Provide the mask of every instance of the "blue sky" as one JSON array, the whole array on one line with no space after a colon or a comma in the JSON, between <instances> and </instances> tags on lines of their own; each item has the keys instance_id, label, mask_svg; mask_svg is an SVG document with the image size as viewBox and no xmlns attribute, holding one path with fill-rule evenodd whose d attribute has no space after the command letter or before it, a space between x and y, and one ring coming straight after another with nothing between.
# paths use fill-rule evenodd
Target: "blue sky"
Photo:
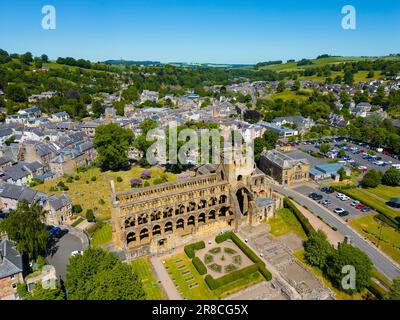
<instances>
[{"instance_id":1,"label":"blue sky","mask_svg":"<svg viewBox=\"0 0 400 320\"><path fill-rule=\"evenodd\" d=\"M109 59L154 60L165 62L176 62L255 63L269 60L311 58L323 53L342 55L383 55L391 53L400 53L400 0L273 0L186 0L45 0L0 0L0 47L10 52L20 53L30 51L35 55L46 53L52 58L70 56L98 61ZM349 3L357 9L357 30L344 30L341 26L341 8ZM45 30L41 29L42 6L50 4L56 8L57 30Z\"/></svg>"}]
</instances>

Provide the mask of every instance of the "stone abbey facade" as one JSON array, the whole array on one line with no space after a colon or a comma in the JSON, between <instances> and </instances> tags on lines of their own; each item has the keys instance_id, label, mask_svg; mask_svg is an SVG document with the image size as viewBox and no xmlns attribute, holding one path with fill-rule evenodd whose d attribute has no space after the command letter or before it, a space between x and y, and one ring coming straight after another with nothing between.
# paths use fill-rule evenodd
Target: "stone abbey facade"
<instances>
[{"instance_id":1,"label":"stone abbey facade","mask_svg":"<svg viewBox=\"0 0 400 320\"><path fill-rule=\"evenodd\" d=\"M242 225L256 225L261 221L274 216L275 211L282 206L282 197L272 191L269 178L256 167L253 161L243 158L238 160L234 156L235 150L231 149L224 154L220 165L204 165L197 169L196 176L171 183L165 183L160 185L130 190L125 192L115 193L114 182L111 181L113 237L115 246L125 251L128 260L144 255L166 252L178 246L193 242L200 238L227 230L236 229Z\"/></svg>"}]
</instances>

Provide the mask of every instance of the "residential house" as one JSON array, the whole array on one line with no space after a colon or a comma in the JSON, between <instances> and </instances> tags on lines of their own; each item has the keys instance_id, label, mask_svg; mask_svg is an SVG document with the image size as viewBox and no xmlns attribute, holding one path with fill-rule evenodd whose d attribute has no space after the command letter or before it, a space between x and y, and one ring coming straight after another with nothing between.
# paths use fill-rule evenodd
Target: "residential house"
<instances>
[{"instance_id":1,"label":"residential house","mask_svg":"<svg viewBox=\"0 0 400 320\"><path fill-rule=\"evenodd\" d=\"M15 184L20 186L24 185L28 185L31 180L35 177L43 174L46 170L45 166L36 160L35 162L19 162L9 167L4 168L0 174L0 178L5 182Z\"/></svg>"},{"instance_id":2,"label":"residential house","mask_svg":"<svg viewBox=\"0 0 400 320\"><path fill-rule=\"evenodd\" d=\"M0 210L4 212L15 210L17 206L18 201L25 199L29 204L33 204L33 203L42 199L46 198L46 194L33 189L29 188L25 186L21 186L8 183L3 183L5 184L0 185Z\"/></svg>"},{"instance_id":3,"label":"residential house","mask_svg":"<svg viewBox=\"0 0 400 320\"><path fill-rule=\"evenodd\" d=\"M299 134L299 131L295 129L292 129L284 127L279 126L272 123L269 123L264 121L260 121L258 124L268 130L278 133L280 138L287 138L291 137L296 136Z\"/></svg>"},{"instance_id":4,"label":"residential house","mask_svg":"<svg viewBox=\"0 0 400 320\"><path fill-rule=\"evenodd\" d=\"M46 222L48 225L52 225L56 226L61 225L72 215L72 204L69 198L66 194L62 194L59 198L55 195L52 195L46 198L43 202L43 208L47 211L46 218Z\"/></svg>"},{"instance_id":5,"label":"residential house","mask_svg":"<svg viewBox=\"0 0 400 320\"><path fill-rule=\"evenodd\" d=\"M285 117L279 117L272 119L272 123L278 126L283 127L288 124L291 125L295 125L297 130L304 132L309 130L315 123L312 119L306 118L302 116L289 116Z\"/></svg>"},{"instance_id":6,"label":"residential house","mask_svg":"<svg viewBox=\"0 0 400 320\"><path fill-rule=\"evenodd\" d=\"M346 171L346 175L350 175L351 171L350 168L339 163L329 163L327 164L321 164L314 167L309 170L310 176L311 179L316 180L322 180L331 178L335 180L339 180L339 176L338 171L342 168Z\"/></svg>"},{"instance_id":7,"label":"residential house","mask_svg":"<svg viewBox=\"0 0 400 320\"><path fill-rule=\"evenodd\" d=\"M17 284L23 282L23 267L22 258L21 254L17 251L15 243L9 240L5 239L0 241L0 300L17 300Z\"/></svg>"}]
</instances>

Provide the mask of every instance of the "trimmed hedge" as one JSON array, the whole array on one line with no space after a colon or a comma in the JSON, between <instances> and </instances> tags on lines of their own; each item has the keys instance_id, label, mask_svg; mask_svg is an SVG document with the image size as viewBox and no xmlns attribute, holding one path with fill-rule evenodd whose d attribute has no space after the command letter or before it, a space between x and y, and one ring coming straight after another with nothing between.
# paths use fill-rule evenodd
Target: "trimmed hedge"
<instances>
[{"instance_id":1,"label":"trimmed hedge","mask_svg":"<svg viewBox=\"0 0 400 320\"><path fill-rule=\"evenodd\" d=\"M316 232L314 228L312 226L307 218L302 214L288 197L284 197L284 207L287 208L292 211L300 223L304 230L307 236L309 236L313 233Z\"/></svg>"},{"instance_id":2,"label":"trimmed hedge","mask_svg":"<svg viewBox=\"0 0 400 320\"><path fill-rule=\"evenodd\" d=\"M263 275L266 280L269 281L272 279L272 275L267 269L263 260L248 247L236 234L231 231L229 231L225 233L216 237L215 241L217 242L217 237L219 237L219 240L223 239L228 240L226 239L231 239L249 259L254 263L256 263L251 267L255 266L259 272ZM246 270L248 268L246 268L239 270L234 272L234 273L238 272L242 270ZM222 240L218 243L223 242ZM210 289L212 289L211 287L210 285Z\"/></svg>"},{"instance_id":3,"label":"trimmed hedge","mask_svg":"<svg viewBox=\"0 0 400 320\"><path fill-rule=\"evenodd\" d=\"M203 263L198 257L194 257L192 260L192 262L194 266L201 276L207 273L207 269L205 265Z\"/></svg>"},{"instance_id":4,"label":"trimmed hedge","mask_svg":"<svg viewBox=\"0 0 400 320\"><path fill-rule=\"evenodd\" d=\"M193 259L195 256L195 251L198 250L205 248L205 244L204 241L202 241L188 245L184 247L184 250L187 256L191 259Z\"/></svg>"},{"instance_id":5,"label":"trimmed hedge","mask_svg":"<svg viewBox=\"0 0 400 320\"><path fill-rule=\"evenodd\" d=\"M206 275L205 280L205 281L211 290L214 290L220 287L228 284L232 282L256 272L259 271L258 265L254 264L245 268L232 272L228 274L217 279L215 279L210 275Z\"/></svg>"},{"instance_id":6,"label":"trimmed hedge","mask_svg":"<svg viewBox=\"0 0 400 320\"><path fill-rule=\"evenodd\" d=\"M222 233L224 234L217 235L215 239L216 243L221 243L225 241L230 238L230 231L226 232Z\"/></svg>"}]
</instances>

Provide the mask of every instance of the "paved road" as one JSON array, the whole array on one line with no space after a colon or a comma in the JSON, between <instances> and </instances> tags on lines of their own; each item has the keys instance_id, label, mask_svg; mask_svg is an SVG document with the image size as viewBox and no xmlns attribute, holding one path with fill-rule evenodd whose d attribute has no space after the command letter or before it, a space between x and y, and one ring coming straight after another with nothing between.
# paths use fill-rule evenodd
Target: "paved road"
<instances>
[{"instance_id":1,"label":"paved road","mask_svg":"<svg viewBox=\"0 0 400 320\"><path fill-rule=\"evenodd\" d=\"M324 219L329 224L337 228L337 231L346 236L350 236L353 245L364 251L368 255L375 266L380 272L390 279L392 279L400 276L400 269L392 260L363 238L351 228L342 220L337 217L328 210L307 197L302 195L294 190L283 188L277 185L273 185L274 190L288 196L292 196L299 204L307 206L310 211Z\"/></svg>"},{"instance_id":2,"label":"paved road","mask_svg":"<svg viewBox=\"0 0 400 320\"><path fill-rule=\"evenodd\" d=\"M61 277L64 281L65 279L66 271L66 267L68 263L68 260L72 252L78 250L82 250L82 243L80 238L70 232L61 237L58 241L53 248L54 251L50 253L48 257L47 256L47 261L56 268L57 277Z\"/></svg>"}]
</instances>

